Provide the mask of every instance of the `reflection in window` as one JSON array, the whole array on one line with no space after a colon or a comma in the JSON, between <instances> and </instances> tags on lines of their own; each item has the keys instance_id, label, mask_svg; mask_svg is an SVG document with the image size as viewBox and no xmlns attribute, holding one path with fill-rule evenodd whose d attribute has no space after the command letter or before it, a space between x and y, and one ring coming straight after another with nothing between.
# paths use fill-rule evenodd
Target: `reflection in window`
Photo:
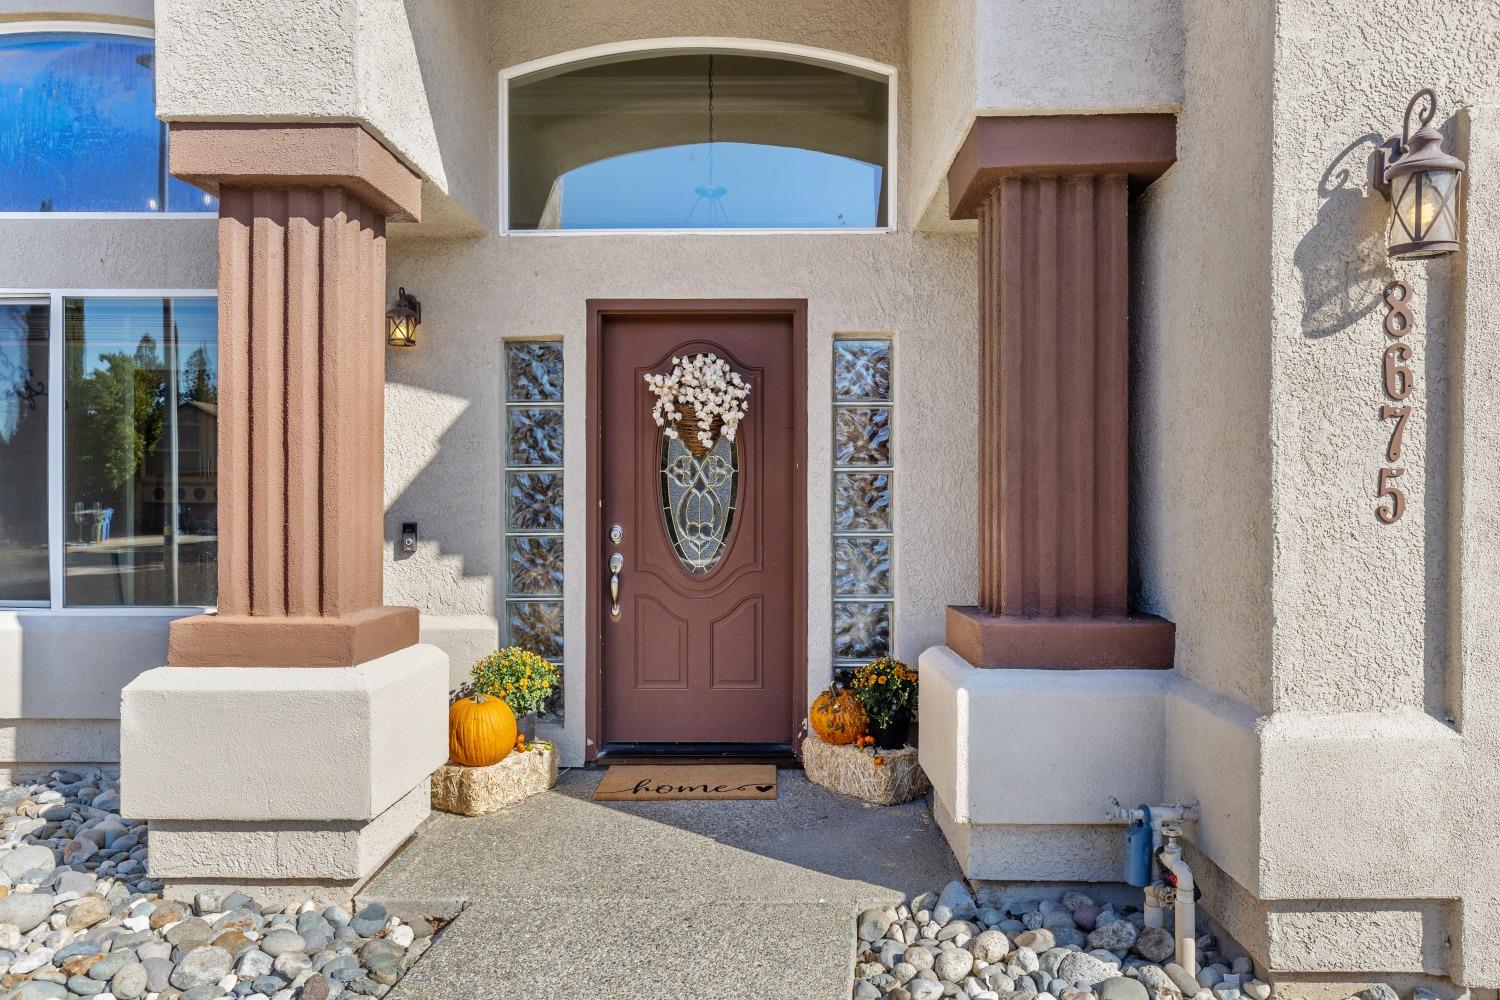
<instances>
[{"instance_id":1,"label":"reflection in window","mask_svg":"<svg viewBox=\"0 0 1500 1000\"><path fill-rule=\"evenodd\" d=\"M509 341L505 345L505 536L505 642L523 647L554 662L561 671L563 651L563 357L561 341ZM563 714L563 687L559 684L542 716L560 721Z\"/></svg>"},{"instance_id":2,"label":"reflection in window","mask_svg":"<svg viewBox=\"0 0 1500 1000\"><path fill-rule=\"evenodd\" d=\"M48 421L47 392L50 307L44 302L0 302L0 466L6 482L0 493L0 602L46 602L50 599L47 494Z\"/></svg>"},{"instance_id":3,"label":"reflection in window","mask_svg":"<svg viewBox=\"0 0 1500 1000\"><path fill-rule=\"evenodd\" d=\"M213 605L216 597L216 507L217 374L216 302L212 299L89 298L64 300L65 357L64 481L65 601L68 606L140 606Z\"/></svg>"},{"instance_id":4,"label":"reflection in window","mask_svg":"<svg viewBox=\"0 0 1500 1000\"><path fill-rule=\"evenodd\" d=\"M834 341L833 490L833 651L835 668L848 668L889 653L893 650L894 547L893 492L894 464L891 434L893 398L893 342L887 339L841 338Z\"/></svg>"},{"instance_id":5,"label":"reflection in window","mask_svg":"<svg viewBox=\"0 0 1500 1000\"><path fill-rule=\"evenodd\" d=\"M888 82L884 78L783 59L720 53L645 57L535 75L511 82L509 98L509 224L512 229L714 228L873 228L886 223Z\"/></svg>"},{"instance_id":6,"label":"reflection in window","mask_svg":"<svg viewBox=\"0 0 1500 1000\"><path fill-rule=\"evenodd\" d=\"M155 118L154 43L150 38L90 32L41 32L0 35L0 211L211 211L217 204L212 197L168 175L166 152L166 125Z\"/></svg>"}]
</instances>

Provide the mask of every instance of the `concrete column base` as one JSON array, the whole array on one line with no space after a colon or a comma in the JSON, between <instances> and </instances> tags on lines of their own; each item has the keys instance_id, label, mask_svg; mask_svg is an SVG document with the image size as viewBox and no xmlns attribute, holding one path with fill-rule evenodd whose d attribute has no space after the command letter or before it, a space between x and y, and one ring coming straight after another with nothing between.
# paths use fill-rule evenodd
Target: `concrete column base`
<instances>
[{"instance_id":1,"label":"concrete column base","mask_svg":"<svg viewBox=\"0 0 1500 1000\"><path fill-rule=\"evenodd\" d=\"M1163 693L1167 672L1131 670L1072 671L976 668L946 645L928 649L919 658L920 761L933 785L936 817L968 878L1110 881L1120 878L1122 828L1103 821L1112 796L1130 804L1163 800L1165 725ZM1067 734L1088 734L1085 740Z\"/></svg>"},{"instance_id":2,"label":"concrete column base","mask_svg":"<svg viewBox=\"0 0 1500 1000\"><path fill-rule=\"evenodd\" d=\"M205 885L322 887L331 898L345 898L403 844L430 813L430 774L446 761L447 751L448 659L434 646L416 645L349 668L158 668L144 673L123 690L121 719L122 812L151 822L150 873L174 887L198 889Z\"/></svg>"}]
</instances>

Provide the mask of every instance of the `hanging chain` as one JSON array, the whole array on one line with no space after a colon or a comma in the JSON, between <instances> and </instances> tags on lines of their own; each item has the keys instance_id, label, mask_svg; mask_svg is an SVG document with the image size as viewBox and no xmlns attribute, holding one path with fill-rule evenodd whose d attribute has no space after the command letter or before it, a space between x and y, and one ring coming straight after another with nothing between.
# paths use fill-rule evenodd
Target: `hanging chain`
<instances>
[{"instance_id":1,"label":"hanging chain","mask_svg":"<svg viewBox=\"0 0 1500 1000\"><path fill-rule=\"evenodd\" d=\"M710 53L708 59L708 127L709 147L708 151L709 169L709 185L714 186L714 140L715 136L714 103L715 94L714 89L714 54Z\"/></svg>"}]
</instances>

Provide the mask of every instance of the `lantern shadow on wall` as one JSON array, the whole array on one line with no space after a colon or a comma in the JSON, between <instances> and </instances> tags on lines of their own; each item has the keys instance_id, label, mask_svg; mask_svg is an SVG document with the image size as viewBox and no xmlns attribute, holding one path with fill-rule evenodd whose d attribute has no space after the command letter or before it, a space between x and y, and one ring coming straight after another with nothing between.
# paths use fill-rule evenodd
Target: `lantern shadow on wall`
<instances>
[{"instance_id":1,"label":"lantern shadow on wall","mask_svg":"<svg viewBox=\"0 0 1500 1000\"><path fill-rule=\"evenodd\" d=\"M1298 243L1292 258L1302 284L1302 328L1305 338L1322 339L1350 328L1375 310L1381 301L1380 290L1391 274L1383 243L1384 214L1377 219L1370 206L1380 202L1372 198L1364 182L1368 161L1383 139L1374 132L1359 137L1339 151L1318 181L1318 219Z\"/></svg>"}]
</instances>

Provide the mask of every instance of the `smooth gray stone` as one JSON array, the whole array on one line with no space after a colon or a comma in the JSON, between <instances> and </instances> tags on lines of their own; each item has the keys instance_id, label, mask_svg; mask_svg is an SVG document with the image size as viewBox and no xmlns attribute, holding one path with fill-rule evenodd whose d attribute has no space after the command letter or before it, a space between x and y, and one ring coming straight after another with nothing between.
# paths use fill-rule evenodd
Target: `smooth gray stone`
<instances>
[{"instance_id":1,"label":"smooth gray stone","mask_svg":"<svg viewBox=\"0 0 1500 1000\"><path fill-rule=\"evenodd\" d=\"M39 869L49 873L57 866L57 859L52 849L43 845L31 844L22 846L6 852L0 852L0 871L15 881L19 881L28 872Z\"/></svg>"},{"instance_id":2,"label":"smooth gray stone","mask_svg":"<svg viewBox=\"0 0 1500 1000\"><path fill-rule=\"evenodd\" d=\"M145 967L140 963L132 963L121 968L110 982L110 990L118 1000L137 1000L147 991L148 977Z\"/></svg>"},{"instance_id":3,"label":"smooth gray stone","mask_svg":"<svg viewBox=\"0 0 1500 1000\"><path fill-rule=\"evenodd\" d=\"M133 964L137 961L130 950L123 950L108 955L96 961L89 966L87 972L88 977L102 983L110 981L118 971L128 964Z\"/></svg>"},{"instance_id":4,"label":"smooth gray stone","mask_svg":"<svg viewBox=\"0 0 1500 1000\"><path fill-rule=\"evenodd\" d=\"M170 977L175 967L171 960L159 958L150 958L142 961L142 965L148 973L148 992L159 993L165 991L169 985Z\"/></svg>"},{"instance_id":5,"label":"smooth gray stone","mask_svg":"<svg viewBox=\"0 0 1500 1000\"><path fill-rule=\"evenodd\" d=\"M1120 976L1103 980L1096 986L1095 991L1100 1000L1151 1000L1146 987L1136 980Z\"/></svg>"},{"instance_id":6,"label":"smooth gray stone","mask_svg":"<svg viewBox=\"0 0 1500 1000\"><path fill-rule=\"evenodd\" d=\"M266 934L259 943L259 949L274 959L283 954L294 952L307 952L307 945L302 936L294 931L285 929L277 929Z\"/></svg>"},{"instance_id":7,"label":"smooth gray stone","mask_svg":"<svg viewBox=\"0 0 1500 1000\"><path fill-rule=\"evenodd\" d=\"M208 984L215 984L232 970L232 958L229 952L213 945L195 949L187 954L172 973L169 980L171 985L185 991Z\"/></svg>"},{"instance_id":8,"label":"smooth gray stone","mask_svg":"<svg viewBox=\"0 0 1500 1000\"><path fill-rule=\"evenodd\" d=\"M372 937L381 932L384 928L389 918L389 914L385 907L378 903L371 903L361 910L349 923L356 933L364 937Z\"/></svg>"},{"instance_id":9,"label":"smooth gray stone","mask_svg":"<svg viewBox=\"0 0 1500 1000\"><path fill-rule=\"evenodd\" d=\"M66 984L68 991L76 995L85 996L95 996L104 992L106 988L105 983L82 975L74 975L68 979Z\"/></svg>"},{"instance_id":10,"label":"smooth gray stone","mask_svg":"<svg viewBox=\"0 0 1500 1000\"><path fill-rule=\"evenodd\" d=\"M55 897L49 893L14 893L0 899L0 923L15 924L23 934L29 932L47 920L53 909Z\"/></svg>"}]
</instances>

